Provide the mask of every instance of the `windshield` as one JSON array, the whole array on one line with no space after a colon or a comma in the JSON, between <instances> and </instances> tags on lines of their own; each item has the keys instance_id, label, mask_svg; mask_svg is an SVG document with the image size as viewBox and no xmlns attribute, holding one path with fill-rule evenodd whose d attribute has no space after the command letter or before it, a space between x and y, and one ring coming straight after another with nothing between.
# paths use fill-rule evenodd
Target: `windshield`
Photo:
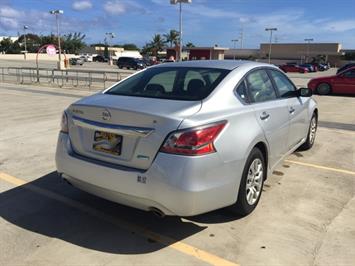
<instances>
[{"instance_id":1,"label":"windshield","mask_svg":"<svg viewBox=\"0 0 355 266\"><path fill-rule=\"evenodd\" d=\"M142 97L159 98L177 100L187 100L192 101L197 100L201 100L208 96L220 82L230 71L223 69L203 68L169 67L160 67L156 68L149 68L121 82L106 92L107 94Z\"/></svg>"}]
</instances>

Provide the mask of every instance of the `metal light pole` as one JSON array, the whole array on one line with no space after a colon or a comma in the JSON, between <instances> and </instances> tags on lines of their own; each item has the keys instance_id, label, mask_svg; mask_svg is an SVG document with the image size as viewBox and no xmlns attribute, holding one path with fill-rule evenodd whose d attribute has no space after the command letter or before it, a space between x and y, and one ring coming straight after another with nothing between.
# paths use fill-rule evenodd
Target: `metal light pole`
<instances>
[{"instance_id":1,"label":"metal light pole","mask_svg":"<svg viewBox=\"0 0 355 266\"><path fill-rule=\"evenodd\" d=\"M269 50L268 61L270 65L271 62L271 55L272 39L272 35L273 31L277 31L277 28L265 28L265 31L270 31L270 37L269 46Z\"/></svg>"},{"instance_id":2,"label":"metal light pole","mask_svg":"<svg viewBox=\"0 0 355 266\"><path fill-rule=\"evenodd\" d=\"M24 41L25 47L24 58L26 61L27 47L26 32L26 31L28 28L29 27L25 25L23 26L24 32Z\"/></svg>"},{"instance_id":3,"label":"metal light pole","mask_svg":"<svg viewBox=\"0 0 355 266\"><path fill-rule=\"evenodd\" d=\"M179 56L178 61L181 61L182 59L182 44L183 46L182 37L182 3L192 3L192 0L170 0L170 3L175 5L175 4L179 3Z\"/></svg>"},{"instance_id":4,"label":"metal light pole","mask_svg":"<svg viewBox=\"0 0 355 266\"><path fill-rule=\"evenodd\" d=\"M236 43L240 40L236 39L234 39L230 40L234 43L234 49L235 51L236 49ZM235 52L234 50L234 59L235 60L236 59Z\"/></svg>"},{"instance_id":5,"label":"metal light pole","mask_svg":"<svg viewBox=\"0 0 355 266\"><path fill-rule=\"evenodd\" d=\"M115 34L111 32L108 32L104 34L107 36L105 39L110 38L112 40L115 36ZM113 65L112 56L112 51L109 50L109 65ZM108 44L109 47L110 43L110 41Z\"/></svg>"},{"instance_id":6,"label":"metal light pole","mask_svg":"<svg viewBox=\"0 0 355 266\"><path fill-rule=\"evenodd\" d=\"M65 12L62 10L52 10L48 13L53 14L56 16L57 33L58 44L59 56L58 68L61 69L61 44L60 40L59 25L59 14L63 14Z\"/></svg>"},{"instance_id":7,"label":"metal light pole","mask_svg":"<svg viewBox=\"0 0 355 266\"><path fill-rule=\"evenodd\" d=\"M307 51L306 64L309 60L310 52L310 42L314 41L314 39L312 38L307 38L303 40L306 42L307 42Z\"/></svg>"}]
</instances>

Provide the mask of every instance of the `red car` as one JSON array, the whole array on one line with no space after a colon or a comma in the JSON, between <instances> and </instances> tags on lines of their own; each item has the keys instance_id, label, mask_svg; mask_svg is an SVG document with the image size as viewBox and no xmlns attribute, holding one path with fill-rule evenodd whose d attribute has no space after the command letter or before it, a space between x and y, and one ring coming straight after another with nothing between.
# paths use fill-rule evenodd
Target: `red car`
<instances>
[{"instance_id":1,"label":"red car","mask_svg":"<svg viewBox=\"0 0 355 266\"><path fill-rule=\"evenodd\" d=\"M325 95L333 93L338 94L355 94L355 67L352 67L337 74L333 76L323 77L311 79L308 84L308 88L312 89L313 92L318 94Z\"/></svg>"},{"instance_id":2,"label":"red car","mask_svg":"<svg viewBox=\"0 0 355 266\"><path fill-rule=\"evenodd\" d=\"M307 73L309 72L308 68L297 65L291 65L285 64L287 65L283 65L279 67L282 70L286 73L287 72L292 72L303 73Z\"/></svg>"}]
</instances>

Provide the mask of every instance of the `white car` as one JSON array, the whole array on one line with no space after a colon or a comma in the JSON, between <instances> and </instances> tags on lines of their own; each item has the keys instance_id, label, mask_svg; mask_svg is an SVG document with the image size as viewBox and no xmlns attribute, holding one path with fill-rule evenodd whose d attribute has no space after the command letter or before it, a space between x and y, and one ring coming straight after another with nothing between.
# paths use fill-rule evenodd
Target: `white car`
<instances>
[{"instance_id":1,"label":"white car","mask_svg":"<svg viewBox=\"0 0 355 266\"><path fill-rule=\"evenodd\" d=\"M259 202L264 182L268 174L289 154L299 148L308 149L312 147L316 135L318 111L316 103L311 97L312 91L307 88L297 89L282 71L271 65L252 62L231 60L227 61L190 61L157 65L138 72L104 91L82 99L72 105L64 112L57 146L56 161L58 173L71 184L96 195L122 204L164 215L192 216L231 205L242 216L252 212Z\"/></svg>"}]
</instances>

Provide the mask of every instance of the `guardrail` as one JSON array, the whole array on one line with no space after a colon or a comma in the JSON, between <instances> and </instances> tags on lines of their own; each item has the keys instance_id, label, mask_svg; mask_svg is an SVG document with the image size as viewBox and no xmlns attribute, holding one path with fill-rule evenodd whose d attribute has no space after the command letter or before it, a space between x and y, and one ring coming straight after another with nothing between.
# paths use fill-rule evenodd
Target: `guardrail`
<instances>
[{"instance_id":1,"label":"guardrail","mask_svg":"<svg viewBox=\"0 0 355 266\"><path fill-rule=\"evenodd\" d=\"M0 81L5 82L14 82L22 84L34 83L43 84L55 84L61 87L65 86L76 87L88 87L89 89L92 87L101 87L106 88L107 83L112 84L132 74L131 72L102 71L94 70L77 70L73 69L67 70L63 70L44 68L18 67L0 67L0 74L1 76Z\"/></svg>"}]
</instances>

